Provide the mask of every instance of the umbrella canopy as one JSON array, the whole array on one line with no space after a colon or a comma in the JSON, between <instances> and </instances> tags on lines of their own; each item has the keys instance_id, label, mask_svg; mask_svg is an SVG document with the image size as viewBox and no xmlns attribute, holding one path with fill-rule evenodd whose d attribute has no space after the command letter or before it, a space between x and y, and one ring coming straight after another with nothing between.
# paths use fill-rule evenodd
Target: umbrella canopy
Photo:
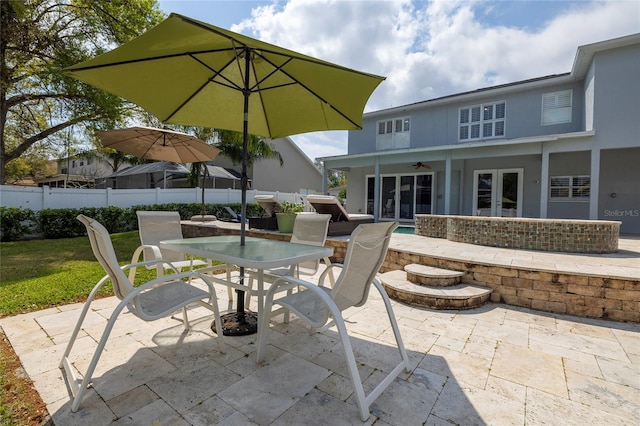
<instances>
[{"instance_id":1,"label":"umbrella canopy","mask_svg":"<svg viewBox=\"0 0 640 426\"><path fill-rule=\"evenodd\" d=\"M107 53L65 69L66 74L125 98L151 112L163 122L169 123L225 129L273 138L314 131L360 129L362 125L362 114L368 98L384 77L359 72L311 57L176 14L172 14L166 20L137 38ZM245 97L247 100L248 128L244 128Z\"/></svg>"},{"instance_id":2,"label":"umbrella canopy","mask_svg":"<svg viewBox=\"0 0 640 426\"><path fill-rule=\"evenodd\" d=\"M146 127L132 127L130 128L98 132L104 146L118 150L142 159L168 161L178 163L189 163L210 161L216 158L220 150L191 135L171 130Z\"/></svg>"},{"instance_id":3,"label":"umbrella canopy","mask_svg":"<svg viewBox=\"0 0 640 426\"><path fill-rule=\"evenodd\" d=\"M353 70L270 44L177 14L171 14L166 20L137 38L111 51L92 59L65 69L66 74L134 102L159 118L161 122L239 131L243 133L242 191L240 245L245 244L248 134L274 138L315 131L361 129L363 111L368 98L384 77ZM238 323L245 324L243 294L238 294Z\"/></svg>"}]
</instances>

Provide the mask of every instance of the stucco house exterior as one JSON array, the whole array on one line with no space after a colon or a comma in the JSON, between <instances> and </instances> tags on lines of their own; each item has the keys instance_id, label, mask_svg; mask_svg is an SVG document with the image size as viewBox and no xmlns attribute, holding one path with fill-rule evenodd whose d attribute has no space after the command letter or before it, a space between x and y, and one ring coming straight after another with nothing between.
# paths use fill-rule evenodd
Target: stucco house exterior
<instances>
[{"instance_id":1,"label":"stucco house exterior","mask_svg":"<svg viewBox=\"0 0 640 426\"><path fill-rule=\"evenodd\" d=\"M303 194L301 195L320 193L323 187L323 174L297 145L289 137L267 140L283 157L284 163L282 169L278 160L274 159L264 159L256 163L250 172L250 176L253 180L253 189L268 191L277 191Z\"/></svg>"},{"instance_id":2,"label":"stucco house exterior","mask_svg":"<svg viewBox=\"0 0 640 426\"><path fill-rule=\"evenodd\" d=\"M348 132L348 155L321 158L326 170L335 169L348 172L348 212L373 214L377 220L395 220L412 223L415 214L471 215L552 218L620 220L622 233L640 234L640 33L578 47L571 72L491 87L368 113L363 116L363 130Z\"/></svg>"}]
</instances>

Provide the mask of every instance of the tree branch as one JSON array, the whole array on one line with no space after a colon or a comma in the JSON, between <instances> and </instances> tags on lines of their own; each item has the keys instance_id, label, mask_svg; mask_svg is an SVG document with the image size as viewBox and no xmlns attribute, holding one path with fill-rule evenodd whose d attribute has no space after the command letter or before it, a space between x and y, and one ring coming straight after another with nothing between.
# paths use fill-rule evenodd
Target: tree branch
<instances>
[{"instance_id":1,"label":"tree branch","mask_svg":"<svg viewBox=\"0 0 640 426\"><path fill-rule=\"evenodd\" d=\"M38 94L25 94L23 93L18 95L11 97L6 100L7 104L7 110L17 105L30 101L50 99L67 99L71 100L76 99L81 99L85 97L81 95L73 95L66 93L60 93Z\"/></svg>"},{"instance_id":2,"label":"tree branch","mask_svg":"<svg viewBox=\"0 0 640 426\"><path fill-rule=\"evenodd\" d=\"M84 121L96 118L94 115L86 115L77 117L70 120L47 129L26 139L10 152L6 153L5 159L7 162L19 157L29 148L34 144L57 132Z\"/></svg>"}]
</instances>

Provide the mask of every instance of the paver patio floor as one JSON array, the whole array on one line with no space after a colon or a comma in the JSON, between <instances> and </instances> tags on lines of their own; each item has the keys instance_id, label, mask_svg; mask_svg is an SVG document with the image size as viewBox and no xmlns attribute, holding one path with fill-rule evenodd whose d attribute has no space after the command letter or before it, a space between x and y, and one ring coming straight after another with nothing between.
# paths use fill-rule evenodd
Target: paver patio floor
<instances>
[{"instance_id":1,"label":"paver patio floor","mask_svg":"<svg viewBox=\"0 0 640 426\"><path fill-rule=\"evenodd\" d=\"M179 317L146 323L128 313L121 315L94 375L94 382L76 414L70 411L70 397L58 365L82 305L74 304L1 319L1 326L46 404L55 425L219 425L322 425L361 424L335 328L311 335L294 316L288 325L279 317L273 318L265 364L255 364L256 336L226 337L227 354L218 353L210 312L201 308L191 310L192 330L185 332ZM546 313L499 304L466 311L439 311L414 308L394 302L394 309L411 363L411 373L404 373L373 403L368 425L541 425L583 425L587 424L638 425L640 421L640 325ZM381 299L373 289L369 301L363 307L346 310L347 324L366 391L372 388L397 360L392 334ZM112 297L96 301L71 355L77 368L83 373L108 317L118 300ZM226 287L217 290L220 308L228 308Z\"/></svg>"}]
</instances>

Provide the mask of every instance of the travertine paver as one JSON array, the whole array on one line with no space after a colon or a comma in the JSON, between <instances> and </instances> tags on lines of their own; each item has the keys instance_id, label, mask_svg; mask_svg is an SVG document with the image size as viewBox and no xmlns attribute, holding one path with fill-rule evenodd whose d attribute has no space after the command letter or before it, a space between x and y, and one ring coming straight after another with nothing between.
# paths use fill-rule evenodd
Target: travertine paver
<instances>
[{"instance_id":1,"label":"travertine paver","mask_svg":"<svg viewBox=\"0 0 640 426\"><path fill-rule=\"evenodd\" d=\"M57 365L81 307L80 303L2 319L0 323L45 402L56 425L185 424L199 425L222 424L240 425L263 424L283 425L296 424L375 425L527 424L582 425L586 424L637 425L640 417L640 325L546 313L492 303L467 311L435 311L415 308L392 302L410 359L412 372L403 374L372 404L370 419L361 423L336 328L311 335L294 316L288 325L279 317L273 318L265 364L255 364L256 336L226 337L226 354L219 353L209 311L199 308L191 310L192 330L185 332L179 316L146 324L126 312L120 319L97 368L93 388L89 389L77 413L71 413L69 395ZM362 307L345 311L359 370L366 390L372 389L397 358L393 336L379 295L373 290L369 301ZM75 366L84 371L116 298L96 300L87 327L83 329L72 353ZM226 288L218 291L220 307L228 308Z\"/></svg>"},{"instance_id":2,"label":"travertine paver","mask_svg":"<svg viewBox=\"0 0 640 426\"><path fill-rule=\"evenodd\" d=\"M221 399L241 412L253 421L259 424L270 424L318 384L331 374L328 370L289 354L284 354L267 367L233 384L217 394Z\"/></svg>"}]
</instances>

